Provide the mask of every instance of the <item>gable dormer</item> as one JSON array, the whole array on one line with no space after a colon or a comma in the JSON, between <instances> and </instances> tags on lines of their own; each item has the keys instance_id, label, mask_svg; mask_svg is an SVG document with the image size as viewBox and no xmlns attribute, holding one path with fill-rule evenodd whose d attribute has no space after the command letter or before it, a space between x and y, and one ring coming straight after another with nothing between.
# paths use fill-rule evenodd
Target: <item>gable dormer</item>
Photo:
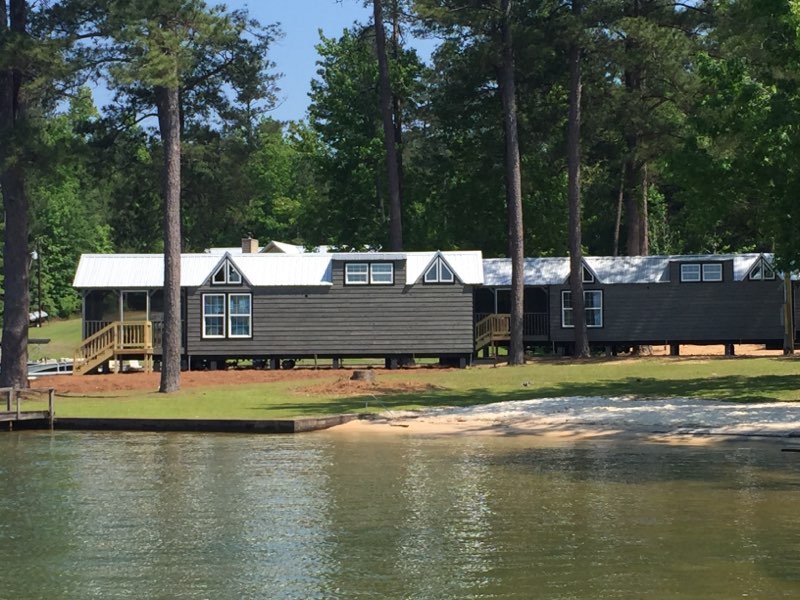
<instances>
[{"instance_id":1,"label":"gable dormer","mask_svg":"<svg viewBox=\"0 0 800 600\"><path fill-rule=\"evenodd\" d=\"M597 283L597 277L593 269L586 264L586 262L582 259L581 268L582 278L582 282L586 284L592 284ZM570 276L568 275L563 284L570 284Z\"/></svg>"},{"instance_id":2,"label":"gable dormer","mask_svg":"<svg viewBox=\"0 0 800 600\"><path fill-rule=\"evenodd\" d=\"M210 280L211 286L220 285L241 285L243 282L243 278L240 272L228 257L220 262L213 272Z\"/></svg>"},{"instance_id":3,"label":"gable dormer","mask_svg":"<svg viewBox=\"0 0 800 600\"><path fill-rule=\"evenodd\" d=\"M449 264L438 251L429 264L424 270L422 280L424 284L450 284L455 283L456 279L455 272Z\"/></svg>"},{"instance_id":4,"label":"gable dormer","mask_svg":"<svg viewBox=\"0 0 800 600\"><path fill-rule=\"evenodd\" d=\"M761 255L754 263L747 275L747 279L753 281L772 281L776 279L776 274L774 269L765 256Z\"/></svg>"}]
</instances>

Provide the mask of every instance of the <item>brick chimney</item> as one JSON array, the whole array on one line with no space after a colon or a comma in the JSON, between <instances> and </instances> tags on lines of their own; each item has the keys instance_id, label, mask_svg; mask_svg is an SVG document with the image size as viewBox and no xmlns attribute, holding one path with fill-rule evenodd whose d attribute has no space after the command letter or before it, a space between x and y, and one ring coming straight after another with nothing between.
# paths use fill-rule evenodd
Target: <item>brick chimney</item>
<instances>
[{"instance_id":1,"label":"brick chimney","mask_svg":"<svg viewBox=\"0 0 800 600\"><path fill-rule=\"evenodd\" d=\"M257 239L251 237L247 237L242 239L242 252L246 254L251 253L258 253L259 249L259 244Z\"/></svg>"}]
</instances>

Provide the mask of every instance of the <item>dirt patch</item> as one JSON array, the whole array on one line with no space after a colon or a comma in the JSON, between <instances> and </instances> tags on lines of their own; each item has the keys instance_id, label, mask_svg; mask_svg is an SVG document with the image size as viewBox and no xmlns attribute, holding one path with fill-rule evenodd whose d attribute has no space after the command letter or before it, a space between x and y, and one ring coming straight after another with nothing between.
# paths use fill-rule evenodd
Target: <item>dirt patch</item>
<instances>
[{"instance_id":1,"label":"dirt patch","mask_svg":"<svg viewBox=\"0 0 800 600\"><path fill-rule=\"evenodd\" d=\"M334 395L339 396L343 395L360 396L396 394L403 394L415 392L433 392L444 388L430 384L397 381L387 382L382 382L378 380L372 382L366 381L354 381L345 376L333 382L321 383L302 388L298 392L314 395Z\"/></svg>"},{"instance_id":2,"label":"dirt patch","mask_svg":"<svg viewBox=\"0 0 800 600\"><path fill-rule=\"evenodd\" d=\"M97 392L156 391L159 387L160 373L146 373L131 372L116 374L103 374L80 376L55 376L38 378L31 383L32 388L56 388L59 393L67 393L76 395ZM181 387L186 388L257 384L331 377L333 371L308 369L280 370L233 369L229 370L182 372L181 377Z\"/></svg>"},{"instance_id":3,"label":"dirt patch","mask_svg":"<svg viewBox=\"0 0 800 600\"><path fill-rule=\"evenodd\" d=\"M682 344L680 347L680 356L720 356L725 354L725 348L723 344L711 345L698 345ZM734 344L734 351L736 356L783 356L782 350L767 350L764 345L752 344ZM669 355L670 347L667 345L652 345L653 356L660 356Z\"/></svg>"}]
</instances>

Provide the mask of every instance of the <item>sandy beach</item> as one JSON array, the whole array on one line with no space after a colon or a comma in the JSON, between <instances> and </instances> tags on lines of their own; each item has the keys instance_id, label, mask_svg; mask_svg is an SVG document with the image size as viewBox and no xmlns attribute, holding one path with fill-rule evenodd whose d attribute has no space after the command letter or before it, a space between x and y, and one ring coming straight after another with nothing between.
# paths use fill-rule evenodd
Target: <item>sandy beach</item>
<instances>
[{"instance_id":1,"label":"sandy beach","mask_svg":"<svg viewBox=\"0 0 800 600\"><path fill-rule=\"evenodd\" d=\"M779 403L746 404L679 398L644 400L614 397L561 397L504 402L460 408L448 407L409 412L387 411L369 419L354 421L331 430L341 433L387 433L405 435L532 435L567 440L609 437L633 436L665 441L676 439L698 443L722 438L743 436L778 439L800 438L800 404Z\"/></svg>"}]
</instances>

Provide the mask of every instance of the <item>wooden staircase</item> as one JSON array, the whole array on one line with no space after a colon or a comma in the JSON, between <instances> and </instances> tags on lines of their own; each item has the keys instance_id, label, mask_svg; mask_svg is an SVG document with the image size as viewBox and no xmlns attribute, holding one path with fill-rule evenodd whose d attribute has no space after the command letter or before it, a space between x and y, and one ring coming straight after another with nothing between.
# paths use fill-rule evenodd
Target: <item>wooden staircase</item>
<instances>
[{"instance_id":1,"label":"wooden staircase","mask_svg":"<svg viewBox=\"0 0 800 600\"><path fill-rule=\"evenodd\" d=\"M510 314L490 314L475 325L475 353L488 346L492 349L491 353L496 356L497 350L495 344L497 342L510 340Z\"/></svg>"},{"instance_id":2,"label":"wooden staircase","mask_svg":"<svg viewBox=\"0 0 800 600\"><path fill-rule=\"evenodd\" d=\"M153 365L153 344L152 323L148 321L114 321L84 340L74 353L73 375L83 375L94 371L109 360L114 360L118 372L122 358L142 357L145 372L151 372Z\"/></svg>"}]
</instances>

